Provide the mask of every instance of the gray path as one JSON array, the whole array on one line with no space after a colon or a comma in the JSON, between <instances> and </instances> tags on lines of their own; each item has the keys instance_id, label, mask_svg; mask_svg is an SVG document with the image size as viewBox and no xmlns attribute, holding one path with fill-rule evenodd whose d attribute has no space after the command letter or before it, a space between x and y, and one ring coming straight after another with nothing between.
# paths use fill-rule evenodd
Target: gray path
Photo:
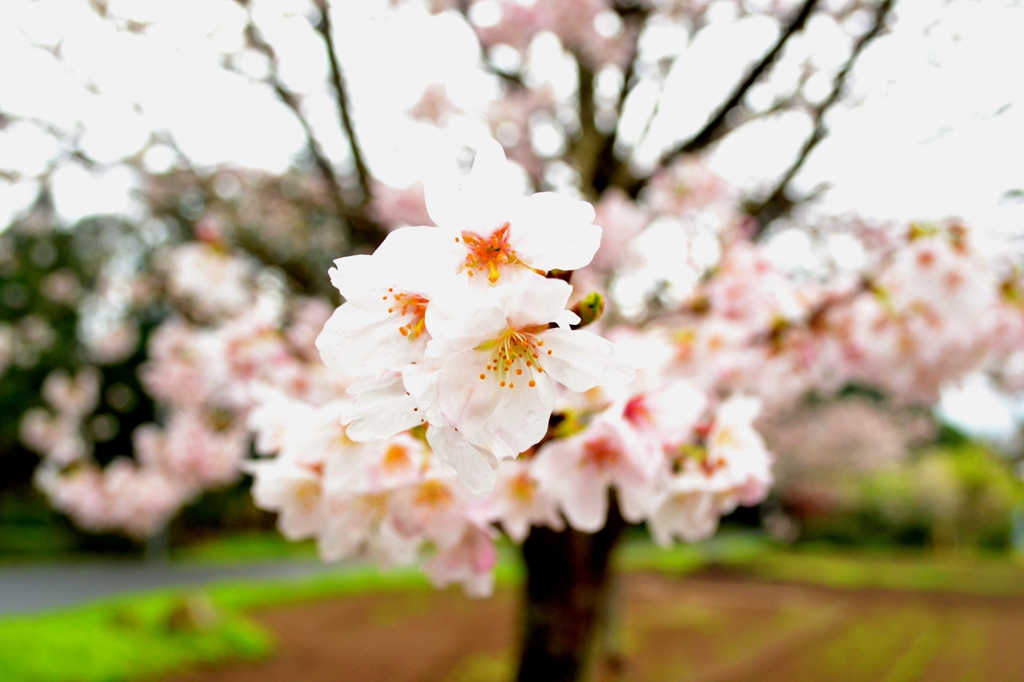
<instances>
[{"instance_id":1,"label":"gray path","mask_svg":"<svg viewBox=\"0 0 1024 682\"><path fill-rule=\"evenodd\" d=\"M223 566L184 564L158 564L141 562L115 561L95 562L0 566L0 614L27 613L50 608L73 605L106 596L170 586L196 586L217 581L236 578L296 578L345 569L312 561L273 562Z\"/></svg>"}]
</instances>

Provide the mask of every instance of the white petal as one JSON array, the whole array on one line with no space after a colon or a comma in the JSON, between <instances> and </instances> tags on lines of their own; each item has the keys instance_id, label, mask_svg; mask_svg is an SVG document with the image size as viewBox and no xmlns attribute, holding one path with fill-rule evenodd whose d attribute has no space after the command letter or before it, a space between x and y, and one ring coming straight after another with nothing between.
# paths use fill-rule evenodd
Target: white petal
<instances>
[{"instance_id":1,"label":"white petal","mask_svg":"<svg viewBox=\"0 0 1024 682\"><path fill-rule=\"evenodd\" d=\"M458 274L465 256L465 248L454 239L460 235L458 231L435 227L406 227L392 231L374 253L374 258L385 266L391 278L390 284L404 291L431 294L445 286L446 279Z\"/></svg>"},{"instance_id":2,"label":"white petal","mask_svg":"<svg viewBox=\"0 0 1024 682\"><path fill-rule=\"evenodd\" d=\"M403 316L399 313L371 312L347 303L339 307L325 325L316 341L323 362L329 367L346 375L359 376L375 373L377 369L394 368L411 363L423 357L429 336L424 333L414 340L402 335L399 330L402 325L410 321L411 317Z\"/></svg>"},{"instance_id":3,"label":"white petal","mask_svg":"<svg viewBox=\"0 0 1024 682\"><path fill-rule=\"evenodd\" d=\"M481 144L468 177L458 178L452 173L441 173L428 179L425 183L425 200L428 213L437 225L462 231L467 230L484 235L489 234L507 218L511 206L520 196L519 190L522 184L514 167L506 161L503 149L496 141L486 138Z\"/></svg>"},{"instance_id":4,"label":"white petal","mask_svg":"<svg viewBox=\"0 0 1024 682\"><path fill-rule=\"evenodd\" d=\"M489 362L489 353L469 349L449 358L441 368L438 403L442 413L447 420L467 437L472 437L483 428L508 389L501 387L493 372L487 372L486 367ZM482 381L481 374L485 377Z\"/></svg>"},{"instance_id":5,"label":"white petal","mask_svg":"<svg viewBox=\"0 0 1024 682\"><path fill-rule=\"evenodd\" d=\"M566 304L572 292L572 286L560 279L551 279L534 276L517 281L514 285L496 287L493 291L494 298L511 325L516 328L537 325L545 325L564 316Z\"/></svg>"},{"instance_id":6,"label":"white petal","mask_svg":"<svg viewBox=\"0 0 1024 682\"><path fill-rule=\"evenodd\" d=\"M511 220L509 239L518 257L531 267L541 270L577 270L589 264L600 246L602 231L600 227L592 224L596 213L589 203L550 193L537 193L517 203Z\"/></svg>"},{"instance_id":7,"label":"white petal","mask_svg":"<svg viewBox=\"0 0 1024 682\"><path fill-rule=\"evenodd\" d=\"M554 406L555 394L553 382L544 374L534 374L535 387L529 387L529 377L525 374L519 377L510 373L509 378L515 386L504 390L504 396L486 425L497 441L504 445L502 455L514 457L539 442L547 432L549 420Z\"/></svg>"},{"instance_id":8,"label":"white petal","mask_svg":"<svg viewBox=\"0 0 1024 682\"><path fill-rule=\"evenodd\" d=\"M570 331L554 327L539 334L545 343L544 347L552 353L541 357L542 366L554 379L573 391L584 392L596 386L624 386L636 378L635 365L627 361L612 343L592 333L580 330Z\"/></svg>"},{"instance_id":9,"label":"white petal","mask_svg":"<svg viewBox=\"0 0 1024 682\"><path fill-rule=\"evenodd\" d=\"M341 420L343 424L347 424L346 435L351 439L358 442L382 442L400 432L418 425L425 420L419 414L416 401L406 391L400 375L396 373L391 382L386 385L368 390L360 390L358 386L350 387L350 392L355 394L354 400L342 411Z\"/></svg>"},{"instance_id":10,"label":"white petal","mask_svg":"<svg viewBox=\"0 0 1024 682\"><path fill-rule=\"evenodd\" d=\"M438 395L440 379L440 366L433 363L419 363L402 368L402 376L405 387L417 404L421 418L431 424L440 425L448 425L446 420L440 411L438 403Z\"/></svg>"},{"instance_id":11,"label":"white petal","mask_svg":"<svg viewBox=\"0 0 1024 682\"><path fill-rule=\"evenodd\" d=\"M453 345L446 343L433 345L438 346L444 345L447 350L441 352L431 349L427 356L436 357L463 349L474 347L484 340L495 338L509 327L506 316L493 295L482 292L464 292L435 299L427 308L425 316L425 324L433 339L457 342Z\"/></svg>"},{"instance_id":12,"label":"white petal","mask_svg":"<svg viewBox=\"0 0 1024 682\"><path fill-rule=\"evenodd\" d=\"M331 268L328 273L332 283L346 300L364 298L369 297L375 293L380 284L378 276L379 266L374 260L373 256L360 254L337 259L335 263L336 268Z\"/></svg>"},{"instance_id":13,"label":"white petal","mask_svg":"<svg viewBox=\"0 0 1024 682\"><path fill-rule=\"evenodd\" d=\"M445 467L455 473L472 493L479 494L489 492L493 489L496 479L498 462L494 455L481 448L474 446L459 433L452 428L431 426L427 432L427 440L438 459Z\"/></svg>"}]
</instances>

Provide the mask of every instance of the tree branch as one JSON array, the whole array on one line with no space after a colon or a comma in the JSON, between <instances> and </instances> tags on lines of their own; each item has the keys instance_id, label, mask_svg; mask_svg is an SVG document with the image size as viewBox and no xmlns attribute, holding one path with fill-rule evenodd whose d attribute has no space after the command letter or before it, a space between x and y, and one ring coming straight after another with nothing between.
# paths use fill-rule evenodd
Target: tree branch
<instances>
[{"instance_id":1,"label":"tree branch","mask_svg":"<svg viewBox=\"0 0 1024 682\"><path fill-rule=\"evenodd\" d=\"M874 22L870 29L858 38L849 56L841 69L835 75L832 88L827 98L813 109L814 113L812 133L805 141L794 161L782 176L766 199L748 208L748 212L756 219L757 225L752 236L756 238L762 234L772 222L786 215L798 204L808 199L791 199L787 192L790 184L816 146L827 136L829 132L824 123L825 114L845 95L846 83L858 58L867 46L882 33L896 0L883 0L877 7Z\"/></svg>"},{"instance_id":2,"label":"tree branch","mask_svg":"<svg viewBox=\"0 0 1024 682\"><path fill-rule=\"evenodd\" d=\"M340 114L341 124L346 133L360 187L363 195L358 208L363 209L372 200L371 179L352 123L346 82L339 62L331 29L330 12L328 0L314 0L319 13L319 20L316 29L325 42L330 66L331 84L335 92Z\"/></svg>"},{"instance_id":3,"label":"tree branch","mask_svg":"<svg viewBox=\"0 0 1024 682\"><path fill-rule=\"evenodd\" d=\"M789 39L804 28L808 19L818 5L818 0L805 0L801 7L785 26L775 44L747 74L718 108L702 129L687 141L679 145L663 156L660 165L663 167L682 154L690 154L700 151L730 132L732 128L728 122L730 113L742 106L743 100L749 90L777 61Z\"/></svg>"},{"instance_id":4,"label":"tree branch","mask_svg":"<svg viewBox=\"0 0 1024 682\"><path fill-rule=\"evenodd\" d=\"M334 171L333 165L323 151L320 143L308 119L302 111L300 96L289 89L280 79L278 62L275 50L264 38L254 23L250 14L244 32L250 46L267 58L269 66L269 75L266 80L280 101L293 113L304 133L309 153L327 185L337 212L344 217L352 211L344 200L342 190ZM240 4L248 11L247 1L239 0Z\"/></svg>"},{"instance_id":5,"label":"tree branch","mask_svg":"<svg viewBox=\"0 0 1024 682\"><path fill-rule=\"evenodd\" d=\"M599 197L608 186L629 182L625 165L615 156L615 148L618 137L618 121L636 76L636 65L638 54L638 44L640 33L650 13L648 9L638 4L636 5L616 5L615 9L627 27L633 34L628 62L623 74L623 80L616 104L616 128L608 135L604 136L603 143L597 154L594 164L591 182L595 195Z\"/></svg>"},{"instance_id":6,"label":"tree branch","mask_svg":"<svg viewBox=\"0 0 1024 682\"><path fill-rule=\"evenodd\" d=\"M314 163L325 183L336 214L347 223L351 241L376 246L385 234L381 228L366 217L364 207L367 195L364 191L364 201L354 208L345 200L343 188L339 182L332 163L325 153L316 134L301 107L301 96L288 88L280 78L276 52L259 31L249 14L245 34L250 46L268 58L269 76L264 80L274 91L279 100L293 113L300 125L306 138L306 145ZM249 0L236 0L249 13Z\"/></svg>"}]
</instances>

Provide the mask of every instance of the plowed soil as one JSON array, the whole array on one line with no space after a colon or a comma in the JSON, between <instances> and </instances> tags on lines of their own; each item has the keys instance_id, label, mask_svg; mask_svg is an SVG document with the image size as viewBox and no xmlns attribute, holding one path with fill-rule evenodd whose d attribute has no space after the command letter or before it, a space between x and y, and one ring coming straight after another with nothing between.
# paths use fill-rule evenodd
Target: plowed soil
<instances>
[{"instance_id":1,"label":"plowed soil","mask_svg":"<svg viewBox=\"0 0 1024 682\"><path fill-rule=\"evenodd\" d=\"M621 631L613 647L623 653L620 673L602 670L601 679L635 682L770 682L833 681L1018 682L1024 679L1024 599L877 590L846 591L806 585L762 582L726 574L708 574L679 578L648 574L626 574L621 585ZM269 609L254 615L280 639L275 657L260 664L197 670L168 682L492 682L511 679L517 623L517 595L502 590L491 600L473 601L452 590L369 595Z\"/></svg>"}]
</instances>

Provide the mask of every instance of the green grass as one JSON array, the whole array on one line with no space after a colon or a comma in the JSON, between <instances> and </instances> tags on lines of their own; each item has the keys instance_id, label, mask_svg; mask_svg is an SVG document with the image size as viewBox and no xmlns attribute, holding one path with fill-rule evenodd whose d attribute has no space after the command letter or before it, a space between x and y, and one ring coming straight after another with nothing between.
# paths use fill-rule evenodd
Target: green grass
<instances>
[{"instance_id":1,"label":"green grass","mask_svg":"<svg viewBox=\"0 0 1024 682\"><path fill-rule=\"evenodd\" d=\"M190 546L172 549L172 559L201 563L216 564L242 563L265 560L314 560L318 558L315 541L290 542L277 531L258 531L220 537Z\"/></svg>"},{"instance_id":2,"label":"green grass","mask_svg":"<svg viewBox=\"0 0 1024 682\"><path fill-rule=\"evenodd\" d=\"M270 654L273 642L269 634L236 612L221 609L213 612L209 622L194 621L185 614L188 602L203 604L203 599L165 592L91 605L47 615L5 618L0 623L0 679L12 682L101 682L130 679L172 671L189 665L233 658L253 660Z\"/></svg>"},{"instance_id":3,"label":"green grass","mask_svg":"<svg viewBox=\"0 0 1024 682\"><path fill-rule=\"evenodd\" d=\"M744 572L765 579L808 583L847 589L872 588L917 591L934 591L999 596L1024 595L1024 562L1006 557L969 555L938 555L926 552L894 553L838 551L821 548L797 550L767 548L758 554L722 562L724 568Z\"/></svg>"},{"instance_id":4,"label":"green grass","mask_svg":"<svg viewBox=\"0 0 1024 682\"><path fill-rule=\"evenodd\" d=\"M386 572L367 566L351 567L305 579L244 580L214 584L195 594L171 589L107 599L74 608L33 615L0 618L0 680L15 682L110 682L148 677L196 665L228 660L255 660L271 654L274 638L244 615L247 610L283 603L315 600L352 594L432 589L424 576L414 569ZM995 595L1024 595L1024 563L996 557L939 557L931 554L853 553L820 548L796 550L778 548L757 535L722 535L709 542L664 550L638 540L625 543L615 560L618 570L652 570L680 576L710 566L773 580L804 582L848 589L873 588L962 592ZM246 557L263 559L277 552L275 541L252 537L221 542L192 553L189 557L209 561L238 561ZM935 646L930 628L923 628L918 638L908 642L903 671L892 679L909 679ZM523 569L511 547L501 546L498 585L513 586L522 581ZM866 634L852 630L826 658L834 662L855 655ZM495 662L480 660L455 675L461 679L486 678ZM204 620L187 617L190 612L206 613L214 614Z\"/></svg>"},{"instance_id":5,"label":"green grass","mask_svg":"<svg viewBox=\"0 0 1024 682\"><path fill-rule=\"evenodd\" d=\"M247 610L283 603L309 601L349 594L432 589L424 576L415 569L384 572L372 567L355 567L300 580L279 579L234 581L211 585L199 593L170 589L106 599L78 607L29 616L0 617L0 680L7 682L108 682L131 680L171 672L191 666L230 660L259 660L273 652L273 636L245 616ZM518 582L522 569L507 562L499 566L497 580L502 586ZM209 623L188 615L209 611Z\"/></svg>"}]
</instances>

